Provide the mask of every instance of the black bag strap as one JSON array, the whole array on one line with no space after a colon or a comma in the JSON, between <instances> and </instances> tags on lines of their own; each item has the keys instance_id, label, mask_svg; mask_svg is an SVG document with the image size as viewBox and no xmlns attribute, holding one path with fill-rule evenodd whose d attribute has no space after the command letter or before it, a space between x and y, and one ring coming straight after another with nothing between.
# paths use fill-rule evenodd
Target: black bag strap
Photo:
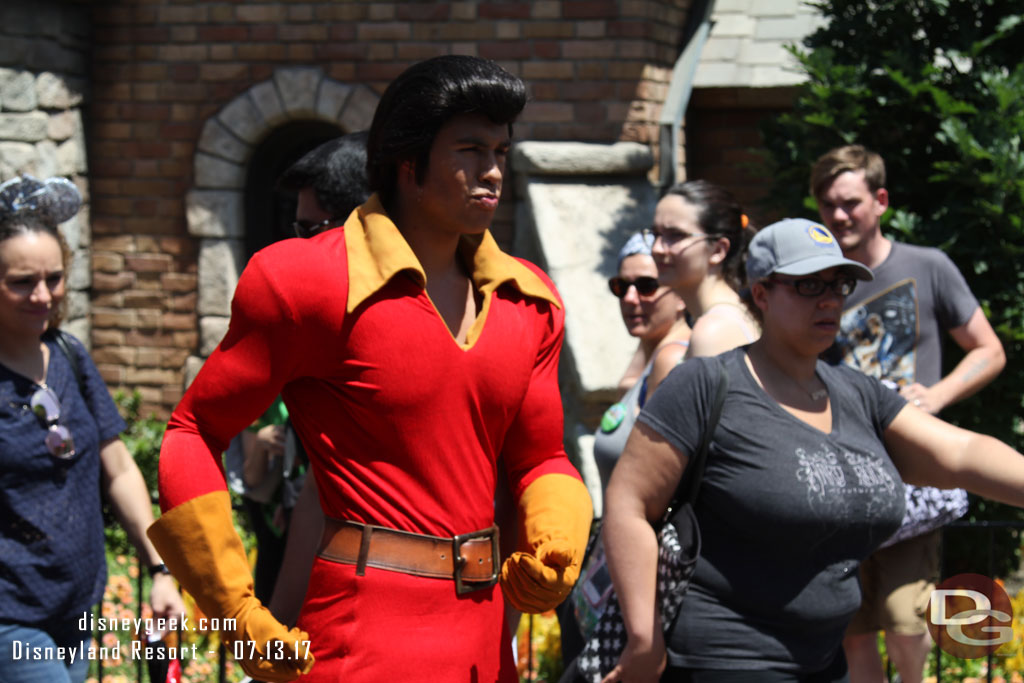
<instances>
[{"instance_id":1,"label":"black bag strap","mask_svg":"<svg viewBox=\"0 0 1024 683\"><path fill-rule=\"evenodd\" d=\"M680 482L662 519L663 524L671 519L673 514L684 504L692 504L696 501L707 462L708 452L711 440L718 424L728 388L728 376L726 368L718 357L711 359L718 370L718 379L716 391L698 450L691 459L686 471Z\"/></svg>"},{"instance_id":2,"label":"black bag strap","mask_svg":"<svg viewBox=\"0 0 1024 683\"><path fill-rule=\"evenodd\" d=\"M60 350L67 358L77 382L80 394L85 397L85 385L78 359L71 346L66 333L59 329L53 329L48 332Z\"/></svg>"}]
</instances>

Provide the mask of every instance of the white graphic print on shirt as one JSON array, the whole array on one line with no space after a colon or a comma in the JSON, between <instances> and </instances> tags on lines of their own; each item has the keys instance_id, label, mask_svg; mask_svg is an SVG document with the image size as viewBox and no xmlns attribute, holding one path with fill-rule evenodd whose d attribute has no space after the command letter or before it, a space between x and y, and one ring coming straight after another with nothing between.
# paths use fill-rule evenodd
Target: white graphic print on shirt
<instances>
[{"instance_id":1,"label":"white graphic print on shirt","mask_svg":"<svg viewBox=\"0 0 1024 683\"><path fill-rule=\"evenodd\" d=\"M918 334L918 318L916 285L914 279L906 279L844 313L841 320L841 330L836 341L842 351L845 363L867 375L892 381L899 386L906 386L915 382L916 349Z\"/></svg>"}]
</instances>

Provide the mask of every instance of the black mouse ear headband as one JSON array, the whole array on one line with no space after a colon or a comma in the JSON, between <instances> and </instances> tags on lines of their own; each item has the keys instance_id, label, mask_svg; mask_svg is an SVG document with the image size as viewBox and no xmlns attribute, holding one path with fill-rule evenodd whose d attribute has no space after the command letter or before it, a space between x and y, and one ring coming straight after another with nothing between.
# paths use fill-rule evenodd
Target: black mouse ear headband
<instances>
[{"instance_id":1,"label":"black mouse ear headband","mask_svg":"<svg viewBox=\"0 0 1024 683\"><path fill-rule=\"evenodd\" d=\"M55 177L41 181L29 175L9 179L0 185L0 219L7 219L19 217L32 217L45 223L54 226L71 218L77 214L82 204L82 198L76 186L65 178Z\"/></svg>"}]
</instances>

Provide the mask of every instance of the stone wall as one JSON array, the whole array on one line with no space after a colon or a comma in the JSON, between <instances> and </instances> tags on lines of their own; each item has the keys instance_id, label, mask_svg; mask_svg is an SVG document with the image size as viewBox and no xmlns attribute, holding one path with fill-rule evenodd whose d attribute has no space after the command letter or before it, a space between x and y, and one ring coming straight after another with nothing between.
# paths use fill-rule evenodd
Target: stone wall
<instances>
[{"instance_id":1,"label":"stone wall","mask_svg":"<svg viewBox=\"0 0 1024 683\"><path fill-rule=\"evenodd\" d=\"M616 400L618 383L636 348L637 341L629 336L621 322L619 301L609 292L606 280L617 273L619 249L638 228L650 224L658 194L647 176L654 160L649 147L632 141L605 145L570 142L528 142L520 143L513 152L516 186L521 198L515 250L543 267L553 280L565 304L565 340L560 361L559 380L565 414L565 442L569 456L580 471L591 492L597 515L601 510L601 485L592 454L593 434L605 409Z\"/></svg>"},{"instance_id":2,"label":"stone wall","mask_svg":"<svg viewBox=\"0 0 1024 683\"><path fill-rule=\"evenodd\" d=\"M611 142L626 140L656 146L658 119L691 0L555 0L487 2L276 2L266 1L110 0L91 4L95 35L92 73L95 92L89 125L94 250L93 344L101 372L110 385L140 389L148 408L165 414L181 396L186 356L199 351L200 339L196 310L199 299L199 236L188 229L186 196L203 185L196 177L198 155L207 154L246 169L245 160L232 160L226 147L210 152L199 149L207 124L220 118L225 107L284 69L312 69L338 87L380 95L387 83L412 62L438 54L461 53L493 58L528 82L531 100L515 129L517 139ZM494 228L499 241L508 246L514 242L515 201L505 201Z\"/></svg>"},{"instance_id":3,"label":"stone wall","mask_svg":"<svg viewBox=\"0 0 1024 683\"><path fill-rule=\"evenodd\" d=\"M89 103L87 73L90 24L84 8L61 2L6 0L0 6L0 182L27 173L42 179L62 175L76 183L87 203L80 214L60 227L75 255L68 276L69 294L69 318L64 327L88 344L90 340L89 330L90 244L86 142L83 125L83 110Z\"/></svg>"}]
</instances>

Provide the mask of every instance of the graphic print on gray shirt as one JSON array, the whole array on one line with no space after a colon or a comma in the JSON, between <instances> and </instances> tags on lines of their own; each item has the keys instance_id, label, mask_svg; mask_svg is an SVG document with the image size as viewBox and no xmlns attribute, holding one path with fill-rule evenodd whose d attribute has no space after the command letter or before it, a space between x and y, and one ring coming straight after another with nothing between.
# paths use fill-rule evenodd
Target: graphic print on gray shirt
<instances>
[{"instance_id":1,"label":"graphic print on gray shirt","mask_svg":"<svg viewBox=\"0 0 1024 683\"><path fill-rule=\"evenodd\" d=\"M965 324L979 306L960 272L948 257L940 250L892 242L891 254L874 270L875 280L860 283L846 302L837 343L841 360L867 375L891 381L901 387L917 382L929 388L941 379L941 353L942 333Z\"/></svg>"},{"instance_id":2,"label":"graphic print on gray shirt","mask_svg":"<svg viewBox=\"0 0 1024 683\"><path fill-rule=\"evenodd\" d=\"M710 445L707 466L696 508L704 543L694 579L669 643L674 663L687 667L758 669L815 672L827 666L838 651L846 625L860 604L857 565L896 529L904 513L903 485L883 445L882 433L906 402L877 381L847 368L818 363L817 373L828 389L834 418L831 433L821 432L788 413L759 386L745 364L745 347L721 355L731 381L721 418ZM694 359L673 370L638 417L648 425L684 454L692 454L699 443L718 375L710 359Z\"/></svg>"}]
</instances>

